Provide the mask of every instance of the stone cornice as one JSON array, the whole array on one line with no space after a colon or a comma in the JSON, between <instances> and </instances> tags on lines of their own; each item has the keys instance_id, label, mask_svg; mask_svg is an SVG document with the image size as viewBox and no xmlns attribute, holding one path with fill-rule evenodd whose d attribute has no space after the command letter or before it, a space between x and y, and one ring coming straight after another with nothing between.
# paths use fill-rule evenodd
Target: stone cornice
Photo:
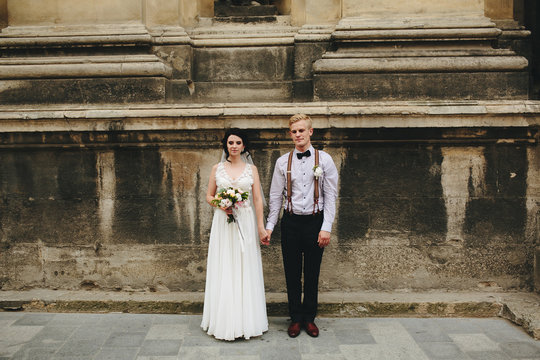
<instances>
[{"instance_id":1,"label":"stone cornice","mask_svg":"<svg viewBox=\"0 0 540 360\"><path fill-rule=\"evenodd\" d=\"M299 112L309 114L314 121L315 128L417 128L516 127L527 128L540 126L540 101L520 101L392 102L334 103L264 103L169 105L165 104L114 106L84 106L18 107L0 106L0 133L24 132L101 131L119 130L126 131L165 131L219 129L232 126L250 129L282 129L287 127L289 116Z\"/></svg>"}]
</instances>

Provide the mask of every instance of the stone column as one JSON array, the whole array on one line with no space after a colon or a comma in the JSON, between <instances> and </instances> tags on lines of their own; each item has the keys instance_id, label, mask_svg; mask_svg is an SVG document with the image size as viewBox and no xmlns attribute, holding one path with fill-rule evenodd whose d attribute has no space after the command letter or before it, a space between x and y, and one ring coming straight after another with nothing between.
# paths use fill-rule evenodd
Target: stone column
<instances>
[{"instance_id":1,"label":"stone column","mask_svg":"<svg viewBox=\"0 0 540 360\"><path fill-rule=\"evenodd\" d=\"M485 0L485 15L492 19L512 19L513 21L514 15L514 0Z\"/></svg>"},{"instance_id":2,"label":"stone column","mask_svg":"<svg viewBox=\"0 0 540 360\"><path fill-rule=\"evenodd\" d=\"M341 16L341 0L301 0L291 2L291 20L293 25L300 26L306 24L336 24L339 20Z\"/></svg>"},{"instance_id":3,"label":"stone column","mask_svg":"<svg viewBox=\"0 0 540 360\"><path fill-rule=\"evenodd\" d=\"M197 21L197 2L190 0L145 0L144 17L145 23L152 38L153 45L152 50L157 56L172 67L172 71L171 78L168 83L167 101L173 101L178 102L185 98L189 98L189 92L186 81L191 78L191 65L192 51L189 37L185 31L183 26L195 26Z\"/></svg>"},{"instance_id":4,"label":"stone column","mask_svg":"<svg viewBox=\"0 0 540 360\"><path fill-rule=\"evenodd\" d=\"M7 8L9 16L9 26L16 26L65 25L98 24L116 24L123 23L128 24L141 23L142 13L142 2L139 0L106 0L82 1L75 4L71 1L65 0L39 0L39 7L34 0L7 0Z\"/></svg>"},{"instance_id":5,"label":"stone column","mask_svg":"<svg viewBox=\"0 0 540 360\"><path fill-rule=\"evenodd\" d=\"M0 30L6 26L7 26L8 21L7 18L7 0L0 0Z\"/></svg>"},{"instance_id":6,"label":"stone column","mask_svg":"<svg viewBox=\"0 0 540 360\"><path fill-rule=\"evenodd\" d=\"M196 4L197 4L199 16L204 17L213 17L214 15L214 0L197 0ZM190 0L182 0L181 1L190 2L194 2L196 1Z\"/></svg>"},{"instance_id":7,"label":"stone column","mask_svg":"<svg viewBox=\"0 0 540 360\"><path fill-rule=\"evenodd\" d=\"M174 15L165 17L162 12L155 12L152 4L159 0L99 0L74 3L69 0L41 0L38 7L34 0L7 0L8 26L0 34L0 50L3 54L0 64L0 80L3 86L0 92L0 103L71 103L165 101L166 79L172 76L172 69L163 61L151 53L152 44L156 42L143 21L175 23ZM174 37L183 37L176 26ZM26 57L27 51L40 56ZM162 1L160 7L166 3Z\"/></svg>"},{"instance_id":8,"label":"stone column","mask_svg":"<svg viewBox=\"0 0 540 360\"><path fill-rule=\"evenodd\" d=\"M313 64L314 101L367 100L440 99L524 99L528 97L527 60L510 50L493 48L491 44L503 33L495 24L485 17L483 0L413 0L405 2L393 0L343 0L343 16L332 35L335 51L328 52Z\"/></svg>"}]
</instances>

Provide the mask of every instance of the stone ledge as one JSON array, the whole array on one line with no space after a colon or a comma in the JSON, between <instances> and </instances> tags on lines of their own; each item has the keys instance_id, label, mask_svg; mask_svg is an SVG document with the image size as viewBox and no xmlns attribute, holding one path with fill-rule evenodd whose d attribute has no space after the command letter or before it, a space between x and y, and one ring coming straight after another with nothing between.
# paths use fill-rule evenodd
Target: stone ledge
<instances>
[{"instance_id":1,"label":"stone ledge","mask_svg":"<svg viewBox=\"0 0 540 360\"><path fill-rule=\"evenodd\" d=\"M0 133L52 131L107 131L111 129L111 124L121 121L122 130L172 130L215 129L234 126L250 129L255 128L280 129L287 128L288 118L295 113L305 113L313 117L315 128L406 128L519 127L526 128L540 126L540 101L525 100L515 101L417 101L357 102L353 104L341 102L283 103L215 103L185 104L171 105L167 104L91 105L84 106L76 105L24 105L18 106L8 105L0 106Z\"/></svg>"},{"instance_id":2,"label":"stone ledge","mask_svg":"<svg viewBox=\"0 0 540 360\"><path fill-rule=\"evenodd\" d=\"M515 71L524 71L529 64L525 58L517 56L446 56L422 57L417 56L411 57L404 56L398 58L394 57L384 58L362 58L358 57L352 58L331 58L329 57L318 60L313 64L313 69L316 74L333 73L350 73L354 74L363 73L388 73L395 74L412 72L417 73L462 72L492 72Z\"/></svg>"},{"instance_id":3,"label":"stone ledge","mask_svg":"<svg viewBox=\"0 0 540 360\"><path fill-rule=\"evenodd\" d=\"M319 295L319 315L329 317L405 317L503 317L523 327L525 331L536 339L540 339L540 296L534 293L516 292L446 292L438 291L417 293L413 292L375 292L368 291L351 293L345 292L326 292ZM75 291L40 289L34 289L26 291L0 291L0 308L4 311L86 312L174 313L181 314L200 314L202 310L204 294L200 292L131 292L87 291L81 290ZM286 293L266 293L268 314L272 316L287 316Z\"/></svg>"}]
</instances>

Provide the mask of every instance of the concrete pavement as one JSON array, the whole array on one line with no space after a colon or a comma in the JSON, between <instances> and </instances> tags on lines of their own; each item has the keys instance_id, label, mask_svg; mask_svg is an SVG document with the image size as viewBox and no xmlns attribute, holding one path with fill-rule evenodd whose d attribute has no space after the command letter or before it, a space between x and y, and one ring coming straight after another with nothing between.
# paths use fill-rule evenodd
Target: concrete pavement
<instances>
[{"instance_id":1,"label":"concrete pavement","mask_svg":"<svg viewBox=\"0 0 540 360\"><path fill-rule=\"evenodd\" d=\"M271 359L336 360L365 359L370 360L393 359L411 360L440 359L540 359L540 342L527 335L522 328L500 318L318 318L317 322L321 330L319 338L311 338L303 332L295 339L289 338L286 333L287 321L286 317L270 317L270 330L261 337L230 342L216 340L200 330L201 315L130 314L122 313L49 313L27 312L0 312L0 359L63 359L128 360L219 359L262 360Z\"/></svg>"}]
</instances>

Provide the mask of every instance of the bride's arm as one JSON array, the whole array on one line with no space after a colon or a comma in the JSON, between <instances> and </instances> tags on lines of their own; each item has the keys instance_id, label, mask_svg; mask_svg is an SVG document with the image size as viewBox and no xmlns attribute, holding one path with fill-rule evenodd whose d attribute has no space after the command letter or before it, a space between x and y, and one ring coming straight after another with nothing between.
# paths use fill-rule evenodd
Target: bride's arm
<instances>
[{"instance_id":1,"label":"bride's arm","mask_svg":"<svg viewBox=\"0 0 540 360\"><path fill-rule=\"evenodd\" d=\"M208 187L207 189L206 200L211 206L216 207L212 202L216 193L217 188L215 176L217 167L217 164L212 167L211 175L210 173L210 175Z\"/></svg>"},{"instance_id":2,"label":"bride's arm","mask_svg":"<svg viewBox=\"0 0 540 360\"><path fill-rule=\"evenodd\" d=\"M252 188L253 196L253 200L257 222L259 237L262 243L265 244L267 243L267 235L264 224L263 203L262 198L260 181L257 168L251 164L253 172L253 184Z\"/></svg>"}]
</instances>

